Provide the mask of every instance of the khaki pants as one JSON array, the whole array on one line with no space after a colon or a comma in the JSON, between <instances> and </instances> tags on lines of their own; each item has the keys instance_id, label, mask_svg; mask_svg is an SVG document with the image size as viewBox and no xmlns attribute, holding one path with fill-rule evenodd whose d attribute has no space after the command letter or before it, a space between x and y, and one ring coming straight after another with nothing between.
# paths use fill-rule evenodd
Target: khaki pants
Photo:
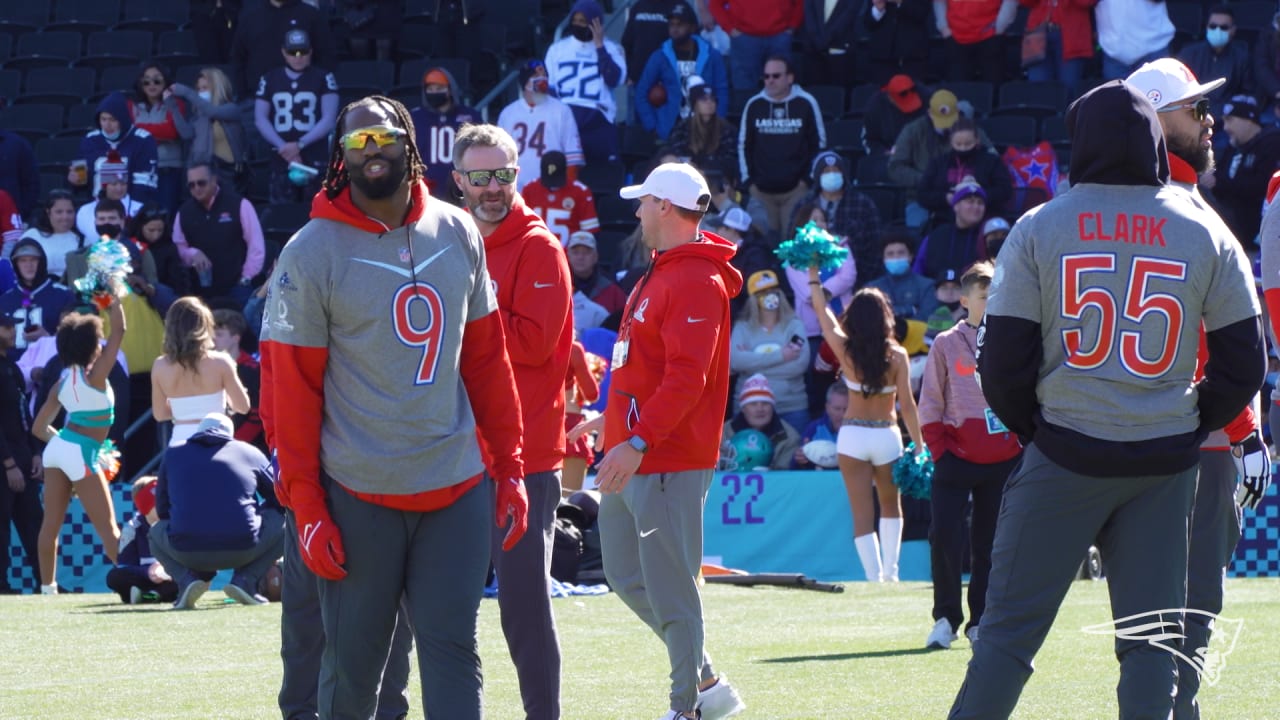
<instances>
[{"instance_id":1,"label":"khaki pants","mask_svg":"<svg viewBox=\"0 0 1280 720\"><path fill-rule=\"evenodd\" d=\"M769 231L768 236L772 238L790 239L794 234L795 228L791 226L792 216L800 202L807 192L807 186L802 182L798 182L794 188L784 193L768 193L761 191L753 184L750 188L751 198L750 202L758 203L765 210L769 225Z\"/></svg>"}]
</instances>

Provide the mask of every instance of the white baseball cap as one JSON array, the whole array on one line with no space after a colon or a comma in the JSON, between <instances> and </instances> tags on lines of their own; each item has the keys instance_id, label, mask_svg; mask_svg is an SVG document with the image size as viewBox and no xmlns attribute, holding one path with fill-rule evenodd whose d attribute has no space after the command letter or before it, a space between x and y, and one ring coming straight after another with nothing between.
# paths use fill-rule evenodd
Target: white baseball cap
<instances>
[{"instance_id":1,"label":"white baseball cap","mask_svg":"<svg viewBox=\"0 0 1280 720\"><path fill-rule=\"evenodd\" d=\"M642 184L623 187L619 194L624 199L636 199L649 195L669 201L680 207L697 212L706 212L710 203L710 191L704 178L695 168L686 163L664 163L653 170Z\"/></svg>"},{"instance_id":2,"label":"white baseball cap","mask_svg":"<svg viewBox=\"0 0 1280 720\"><path fill-rule=\"evenodd\" d=\"M1201 85L1192 71L1181 62L1173 58L1162 58L1144 64L1126 78L1126 82L1133 86L1149 100L1157 111L1188 100L1205 96L1225 84L1226 78L1220 78Z\"/></svg>"}]
</instances>

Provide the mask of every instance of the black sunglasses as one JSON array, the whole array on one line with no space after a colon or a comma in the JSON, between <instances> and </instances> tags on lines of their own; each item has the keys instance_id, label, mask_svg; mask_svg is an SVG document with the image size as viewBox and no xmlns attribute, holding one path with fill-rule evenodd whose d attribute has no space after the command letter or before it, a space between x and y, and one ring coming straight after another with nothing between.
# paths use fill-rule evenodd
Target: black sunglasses
<instances>
[{"instance_id":1,"label":"black sunglasses","mask_svg":"<svg viewBox=\"0 0 1280 720\"><path fill-rule=\"evenodd\" d=\"M163 85L165 81L161 78L143 78L141 82L144 85Z\"/></svg>"},{"instance_id":2,"label":"black sunglasses","mask_svg":"<svg viewBox=\"0 0 1280 720\"><path fill-rule=\"evenodd\" d=\"M286 54L292 57L298 58L307 56L311 54L311 50L295 50L291 51L286 51Z\"/></svg>"},{"instance_id":3,"label":"black sunglasses","mask_svg":"<svg viewBox=\"0 0 1280 720\"><path fill-rule=\"evenodd\" d=\"M1230 25L1208 24L1206 28L1213 30L1230 30L1234 26Z\"/></svg>"},{"instance_id":4,"label":"black sunglasses","mask_svg":"<svg viewBox=\"0 0 1280 720\"><path fill-rule=\"evenodd\" d=\"M508 168L510 167L491 170L460 171L468 180L473 187L487 187L490 183L491 179L496 179L500 185L510 185L515 182L517 172L516 168Z\"/></svg>"},{"instance_id":5,"label":"black sunglasses","mask_svg":"<svg viewBox=\"0 0 1280 720\"><path fill-rule=\"evenodd\" d=\"M1182 109L1191 109L1193 116L1197 121L1202 122L1210 115L1211 109L1211 104L1209 98L1202 98L1192 103L1185 103L1176 105L1168 106L1158 112L1170 112Z\"/></svg>"},{"instance_id":6,"label":"black sunglasses","mask_svg":"<svg viewBox=\"0 0 1280 720\"><path fill-rule=\"evenodd\" d=\"M783 77L785 73L764 73L763 78L767 80L772 79L779 79Z\"/></svg>"},{"instance_id":7,"label":"black sunglasses","mask_svg":"<svg viewBox=\"0 0 1280 720\"><path fill-rule=\"evenodd\" d=\"M193 189L199 187L204 187L208 185L210 181L207 179L200 179L198 180L188 181L187 185L188 189Z\"/></svg>"}]
</instances>

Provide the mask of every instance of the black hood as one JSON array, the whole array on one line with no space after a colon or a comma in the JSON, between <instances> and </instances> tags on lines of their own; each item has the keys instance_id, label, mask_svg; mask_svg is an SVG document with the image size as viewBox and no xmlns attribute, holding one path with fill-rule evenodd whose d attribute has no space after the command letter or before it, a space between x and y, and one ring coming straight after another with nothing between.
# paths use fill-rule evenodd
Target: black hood
<instances>
[{"instance_id":1,"label":"black hood","mask_svg":"<svg viewBox=\"0 0 1280 720\"><path fill-rule=\"evenodd\" d=\"M14 272L18 285L29 290L34 290L50 280L49 276L47 255L39 242L31 238L24 238L14 245L13 251L16 253L19 249L32 246L39 251L37 271L31 283L27 283L18 272L15 265Z\"/></svg>"},{"instance_id":2,"label":"black hood","mask_svg":"<svg viewBox=\"0 0 1280 720\"><path fill-rule=\"evenodd\" d=\"M1070 177L1072 184L1085 183L1159 186L1168 183L1170 173L1167 152L1160 123L1152 104L1132 86L1122 80L1113 80L1093 89L1072 103L1066 114L1066 123L1071 141L1071 160Z\"/></svg>"}]
</instances>

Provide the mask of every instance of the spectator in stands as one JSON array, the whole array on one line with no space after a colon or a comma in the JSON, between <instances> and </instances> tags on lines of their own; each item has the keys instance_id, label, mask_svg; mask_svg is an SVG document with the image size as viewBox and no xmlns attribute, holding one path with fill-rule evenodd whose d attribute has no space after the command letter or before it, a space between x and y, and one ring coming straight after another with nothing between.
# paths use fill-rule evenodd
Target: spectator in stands
<instances>
[{"instance_id":1,"label":"spectator in stands","mask_svg":"<svg viewBox=\"0 0 1280 720\"><path fill-rule=\"evenodd\" d=\"M744 108L739 135L739 157L742 182L750 189L751 203L764 206L771 232L775 236L789 236L791 228L787 227L797 205L808 190L809 160L828 144L821 111L816 100L796 84L791 62L785 56L770 56L764 65L764 89L749 100Z\"/></svg>"},{"instance_id":2,"label":"spectator in stands","mask_svg":"<svg viewBox=\"0 0 1280 720\"><path fill-rule=\"evenodd\" d=\"M504 108L499 115L498 124L516 141L519 152L518 165L521 171L517 178L517 190L522 191L524 186L539 176L542 155L550 151L559 151L565 154L570 179L576 179L577 168L584 164L582 145L574 115L567 105L551 95L546 65L540 60L532 60L521 67L518 74L522 95Z\"/></svg>"},{"instance_id":3,"label":"spectator in stands","mask_svg":"<svg viewBox=\"0 0 1280 720\"><path fill-rule=\"evenodd\" d=\"M151 256L155 266L156 282L163 285L175 296L187 295L191 291L189 273L172 238L172 232L167 213L157 205L149 205L143 207L128 223L128 236L137 247Z\"/></svg>"},{"instance_id":4,"label":"spectator in stands","mask_svg":"<svg viewBox=\"0 0 1280 720\"><path fill-rule=\"evenodd\" d=\"M891 303L895 317L904 317L912 320L927 321L937 307L934 282L911 269L912 257L912 237L904 231L892 231L885 234L883 241L883 264L885 273L868 284L884 293Z\"/></svg>"},{"instance_id":5,"label":"spectator in stands","mask_svg":"<svg viewBox=\"0 0 1280 720\"><path fill-rule=\"evenodd\" d=\"M97 128L89 132L81 142L78 158L86 163L90 171L87 180L92 188L101 188L104 183L103 175L107 164L113 168L122 163L125 167L125 178L128 183L128 196L140 203L155 200L157 195L157 148L155 140L145 129L134 126L128 100L122 92L113 92L103 99L97 109ZM83 187L86 181L72 168L68 173L68 182L75 187Z\"/></svg>"},{"instance_id":6,"label":"spectator in stands","mask_svg":"<svg viewBox=\"0 0 1280 720\"><path fill-rule=\"evenodd\" d=\"M867 53L870 64L864 80L878 84L886 83L894 75L903 74L915 78L923 78L927 72L929 37L928 21L931 8L931 0L872 0L866 3L861 13L861 20L869 35ZM813 3L821 6L826 3Z\"/></svg>"},{"instance_id":7,"label":"spectator in stands","mask_svg":"<svg viewBox=\"0 0 1280 720\"><path fill-rule=\"evenodd\" d=\"M767 379L763 374L758 373L751 376L741 383L737 398L738 411L725 423L722 435L722 458L732 458L732 439L738 433L745 430L755 430L761 432L770 440L772 447L772 456L766 469L775 470L788 469L800 443L800 435L795 428L776 412L776 398ZM732 468L743 470L756 469L751 467L738 467L733 464Z\"/></svg>"},{"instance_id":8,"label":"spectator in stands","mask_svg":"<svg viewBox=\"0 0 1280 720\"><path fill-rule=\"evenodd\" d=\"M824 0L802 0L802 26L795 38L803 54L799 59L806 86L827 85L849 88L855 80L855 43L858 33L859 6L851 0L831 2Z\"/></svg>"},{"instance_id":9,"label":"spectator in stands","mask_svg":"<svg viewBox=\"0 0 1280 720\"><path fill-rule=\"evenodd\" d=\"M983 187L971 179L966 179L958 184L951 193L951 203L954 215L953 220L937 226L923 241L912 266L913 271L937 282L945 271L962 269L976 261L986 259L986 247L981 230L987 207L987 196Z\"/></svg>"},{"instance_id":10,"label":"spectator in stands","mask_svg":"<svg viewBox=\"0 0 1280 720\"><path fill-rule=\"evenodd\" d=\"M191 609L206 590L213 573L226 568L235 569L231 581L222 589L227 596L244 605L266 605L267 599L257 593L258 581L283 553L285 527L283 513L274 495L268 459L257 448L234 439L231 419L214 412L200 422L194 435L184 444L168 448L157 488L156 511L159 519L150 536L153 553L179 585L176 609Z\"/></svg>"},{"instance_id":11,"label":"spectator in stands","mask_svg":"<svg viewBox=\"0 0 1280 720\"><path fill-rule=\"evenodd\" d=\"M580 231L571 235L566 249L575 292L581 292L588 299L604 308L610 314L619 312L624 308L627 297L621 289L598 265L599 259L596 236L588 232Z\"/></svg>"},{"instance_id":12,"label":"spectator in stands","mask_svg":"<svg viewBox=\"0 0 1280 720\"><path fill-rule=\"evenodd\" d=\"M236 26L241 10L242 0L190 0L190 17L188 29L194 37L198 59L201 63L224 64L229 63L236 31Z\"/></svg>"},{"instance_id":13,"label":"spectator in stands","mask_svg":"<svg viewBox=\"0 0 1280 720\"><path fill-rule=\"evenodd\" d=\"M255 97L255 125L261 136L276 152L270 159L269 199L271 203L308 203L320 188L329 158L328 137L334 128L339 108L338 86L333 74L314 65L312 44L309 35L299 28L285 32L282 50L284 65L268 71L259 80Z\"/></svg>"},{"instance_id":14,"label":"spectator in stands","mask_svg":"<svg viewBox=\"0 0 1280 720\"><path fill-rule=\"evenodd\" d=\"M620 42L626 55L626 82L633 87L637 82L651 55L660 48L669 37L669 14L675 0L638 0L629 8L628 19Z\"/></svg>"},{"instance_id":15,"label":"spectator in stands","mask_svg":"<svg viewBox=\"0 0 1280 720\"><path fill-rule=\"evenodd\" d=\"M1256 99L1250 95L1238 95L1230 98L1224 107L1225 113L1223 128L1230 141L1230 146L1217 162L1211 187L1224 219L1238 240L1246 247L1250 247L1258 234L1264 202L1271 177L1280 167L1280 129L1274 128L1263 129L1260 124L1260 109Z\"/></svg>"},{"instance_id":16,"label":"spectator in stands","mask_svg":"<svg viewBox=\"0 0 1280 720\"><path fill-rule=\"evenodd\" d=\"M669 38L646 59L644 69L635 85L634 106L641 125L664 141L668 138L677 120L688 115L692 110L687 101L688 81L693 76L697 76L712 87L717 99L717 113L722 117L726 116L730 101L728 76L721 56L705 40L695 34L697 27L697 18L692 8L682 0L676 0L667 13Z\"/></svg>"},{"instance_id":17,"label":"spectator in stands","mask_svg":"<svg viewBox=\"0 0 1280 720\"><path fill-rule=\"evenodd\" d=\"M29 142L20 135L0 129L0 189L8 193L16 205L22 217L29 217L39 201L41 188L39 168L34 152Z\"/></svg>"},{"instance_id":18,"label":"spectator in stands","mask_svg":"<svg viewBox=\"0 0 1280 720\"><path fill-rule=\"evenodd\" d=\"M157 422L173 420L173 429L169 443L170 447L183 443L197 431L197 425L208 414L225 412L228 407L235 414L246 414L251 406L247 391L239 379L235 359L215 349L214 342L215 325L211 310L197 297L184 297L173 303L166 314L163 353L154 360L151 373L152 389L152 411Z\"/></svg>"},{"instance_id":19,"label":"spectator in stands","mask_svg":"<svg viewBox=\"0 0 1280 720\"><path fill-rule=\"evenodd\" d=\"M15 343L21 336L21 320L6 312L0 312L0 460L7 478L0 486L0 566L0 594L20 593L9 585L11 523L25 554L26 563L35 577L40 577L39 564L38 538L43 518L39 485L43 469L31 435L31 417L27 399L26 382L13 357Z\"/></svg>"},{"instance_id":20,"label":"spectator in stands","mask_svg":"<svg viewBox=\"0 0 1280 720\"><path fill-rule=\"evenodd\" d=\"M1219 5L1212 8L1208 14L1204 40L1189 43L1180 50L1177 58L1198 78L1223 78L1226 82L1206 95L1211 101L1212 113L1217 117L1224 117L1223 108L1228 99L1239 95L1254 94L1255 88L1252 57L1246 41L1236 39L1236 28L1234 11L1228 5ZM1220 143L1215 142L1215 149L1220 151L1226 148Z\"/></svg>"},{"instance_id":21,"label":"spectator in stands","mask_svg":"<svg viewBox=\"0 0 1280 720\"><path fill-rule=\"evenodd\" d=\"M930 97L927 115L907 123L893 146L887 169L890 181L905 190L908 203L906 210L906 222L910 228L920 228L927 220L927 211L916 200L916 192L933 158L943 154L950 148L949 135L952 128L961 115L956 96L950 90L938 89ZM983 146L992 144L980 127L977 134Z\"/></svg>"},{"instance_id":22,"label":"spectator in stands","mask_svg":"<svg viewBox=\"0 0 1280 720\"><path fill-rule=\"evenodd\" d=\"M744 391L749 376L753 377L764 376L773 392L774 411L792 427L804 427L808 420L808 403L805 391L805 373L810 364L810 350L805 338L803 325L783 293L777 273L771 270L760 270L750 276L745 287L749 297L743 312L732 327L730 355L730 372L738 375L738 392Z\"/></svg>"},{"instance_id":23,"label":"spectator in stands","mask_svg":"<svg viewBox=\"0 0 1280 720\"><path fill-rule=\"evenodd\" d=\"M1176 31L1169 17L1165 3L1151 0L1098 0L1095 10L1098 43L1102 50L1102 76L1104 80L1124 78L1144 63L1167 56L1169 44Z\"/></svg>"},{"instance_id":24,"label":"spectator in stands","mask_svg":"<svg viewBox=\"0 0 1280 720\"><path fill-rule=\"evenodd\" d=\"M3 255L8 256L11 252L15 243L20 239L25 230L23 217L20 213L14 200L6 191L0 189L0 243L3 243Z\"/></svg>"},{"instance_id":25,"label":"spectator in stands","mask_svg":"<svg viewBox=\"0 0 1280 720\"><path fill-rule=\"evenodd\" d=\"M732 85L737 91L758 88L758 76L767 59L774 56L790 57L793 31L801 27L804 20L803 0L714 0L708 5L717 24L731 37Z\"/></svg>"},{"instance_id":26,"label":"spectator in stands","mask_svg":"<svg viewBox=\"0 0 1280 720\"><path fill-rule=\"evenodd\" d=\"M1026 64L1028 79L1035 82L1057 81L1066 87L1070 100L1079 95L1086 65L1093 56L1094 52L1091 10L1098 0L1073 0L1066 2L1055 0L1017 0L1020 4L1030 9L1026 26L1028 33L1044 29L1043 59ZM1030 57L1024 57L1024 62L1030 61Z\"/></svg>"},{"instance_id":27,"label":"spectator in stands","mask_svg":"<svg viewBox=\"0 0 1280 720\"><path fill-rule=\"evenodd\" d=\"M938 31L945 40L947 71L947 79L953 81L968 81L976 78L997 85L1003 81L1005 60L1003 33L1016 18L1017 0L980 0L976 1L935 0L935 18Z\"/></svg>"},{"instance_id":28,"label":"spectator in stands","mask_svg":"<svg viewBox=\"0 0 1280 720\"><path fill-rule=\"evenodd\" d=\"M570 107L575 118L586 163L616 162L619 154L618 130L615 125L617 110L613 91L621 85L626 71L626 60L622 47L605 37L602 8L596 0L576 0L570 12L570 23L567 29L568 34L548 48L545 59L549 82L559 99Z\"/></svg>"},{"instance_id":29,"label":"spectator in stands","mask_svg":"<svg viewBox=\"0 0 1280 720\"><path fill-rule=\"evenodd\" d=\"M351 57L358 60L374 60L388 62L394 59L392 54L393 44L401 29L404 15L405 3L401 0L335 0L337 15L341 17L348 31L347 42Z\"/></svg>"},{"instance_id":30,"label":"spectator in stands","mask_svg":"<svg viewBox=\"0 0 1280 720\"><path fill-rule=\"evenodd\" d=\"M706 176L717 174L733 183L737 179L738 163L738 131L719 114L719 104L714 89L697 76L691 76L688 80L688 92L691 111L688 116L677 121L668 138L668 150L678 157L684 157ZM712 180L708 177L709 186Z\"/></svg>"},{"instance_id":31,"label":"spectator in stands","mask_svg":"<svg viewBox=\"0 0 1280 720\"><path fill-rule=\"evenodd\" d=\"M129 108L134 126L148 132L155 141L157 150L157 201L169 212L175 212L181 201L184 170L186 165L185 146L194 136L193 127L186 117L187 109L179 98L174 95L167 70L156 63L145 63L137 79Z\"/></svg>"},{"instance_id":32,"label":"spectator in stands","mask_svg":"<svg viewBox=\"0 0 1280 720\"><path fill-rule=\"evenodd\" d=\"M134 243L130 242L125 232L127 222L123 203L109 197L98 200L94 210L93 233L94 243L102 241L114 241L120 243L130 255L130 263L135 272L143 275L150 283L158 281L153 258ZM85 276L89 272L88 255L94 244L87 242L81 249L68 253L65 257L66 264L65 281L68 287L74 287L75 281Z\"/></svg>"},{"instance_id":33,"label":"spectator in stands","mask_svg":"<svg viewBox=\"0 0 1280 720\"><path fill-rule=\"evenodd\" d=\"M0 295L0 315L11 317L18 326L16 337L7 352L8 359L15 363L31 343L56 332L61 310L74 299L72 293L54 276L49 273L47 256L39 241L24 238L15 245L11 258L16 276L16 286Z\"/></svg>"},{"instance_id":34,"label":"spectator in stands","mask_svg":"<svg viewBox=\"0 0 1280 720\"><path fill-rule=\"evenodd\" d=\"M222 185L235 188L242 193L248 189L248 146L239 108L235 103L231 82L219 68L201 69L194 89L179 83L172 85L173 94L185 101L191 108L190 123L194 131L188 154L188 164L207 163L214 167Z\"/></svg>"},{"instance_id":35,"label":"spectator in stands","mask_svg":"<svg viewBox=\"0 0 1280 720\"><path fill-rule=\"evenodd\" d=\"M1273 126L1280 122L1280 13L1277 13L1270 26L1259 31L1252 53L1252 73L1255 86L1252 91L1262 100L1263 107L1272 109L1266 116L1264 125Z\"/></svg>"},{"instance_id":36,"label":"spectator in stands","mask_svg":"<svg viewBox=\"0 0 1280 720\"><path fill-rule=\"evenodd\" d=\"M745 277L750 278L761 272L771 273L776 278L781 272L781 266L773 250L774 245L767 241L754 226L750 217L744 209L734 206L721 216L719 223L718 234L737 245L737 249L730 262ZM729 300L733 317L740 317L740 312L749 299L748 293L742 292Z\"/></svg>"},{"instance_id":37,"label":"spectator in stands","mask_svg":"<svg viewBox=\"0 0 1280 720\"><path fill-rule=\"evenodd\" d=\"M250 98L260 78L284 65L276 49L288 30L303 30L314 45L314 64L321 68L332 69L336 60L327 19L313 6L300 0L244 0L245 6L238 20L231 52L232 77L238 98Z\"/></svg>"},{"instance_id":38,"label":"spectator in stands","mask_svg":"<svg viewBox=\"0 0 1280 720\"><path fill-rule=\"evenodd\" d=\"M119 202L124 210L126 221L142 209L143 202L129 195L128 167L113 150L104 160L98 174L101 183L94 199L80 207L76 214L76 224L78 232L92 243L101 236L95 229L95 217L100 199L110 199Z\"/></svg>"},{"instance_id":39,"label":"spectator in stands","mask_svg":"<svg viewBox=\"0 0 1280 720\"><path fill-rule=\"evenodd\" d=\"M66 255L83 247L86 237L76 228L76 211L72 194L68 190L56 189L48 193L43 207L36 215L34 225L23 234L22 238L36 240L46 253L49 273L55 277L63 278L66 267Z\"/></svg>"},{"instance_id":40,"label":"spectator in stands","mask_svg":"<svg viewBox=\"0 0 1280 720\"><path fill-rule=\"evenodd\" d=\"M551 232L559 237L562 245L567 247L570 236L581 231L596 233L600 227L591 190L579 180L569 182L565 154L559 151L550 151L542 156L540 177L526 185L521 193L526 205L542 218Z\"/></svg>"},{"instance_id":41,"label":"spectator in stands","mask_svg":"<svg viewBox=\"0 0 1280 720\"><path fill-rule=\"evenodd\" d=\"M906 74L895 74L869 100L863 116L863 146L869 156L889 155L902 131L908 123L925 115L923 104L914 80Z\"/></svg>"},{"instance_id":42,"label":"spectator in stands","mask_svg":"<svg viewBox=\"0 0 1280 720\"><path fill-rule=\"evenodd\" d=\"M218 309L213 311L214 325L213 349L227 355L235 361L237 376L246 390L249 401L248 413L234 417L235 439L251 444L267 453L263 424L259 412L261 373L258 360L243 348L242 341L249 337L247 321L239 311L230 309Z\"/></svg>"},{"instance_id":43,"label":"spectator in stands","mask_svg":"<svg viewBox=\"0 0 1280 720\"><path fill-rule=\"evenodd\" d=\"M146 476L134 482L131 493L135 509L130 519L122 528L119 553L115 566L107 573L106 582L109 589L118 594L122 602L133 605L152 602L173 602L177 597L179 588L151 552L149 537L150 530L159 519L155 510L155 489L158 479L154 476Z\"/></svg>"},{"instance_id":44,"label":"spectator in stands","mask_svg":"<svg viewBox=\"0 0 1280 720\"><path fill-rule=\"evenodd\" d=\"M950 149L931 160L919 186L917 196L920 204L931 213L935 223L948 222L952 216L952 199L956 186L967 179L975 180L985 190L987 205L997 213L1006 207L1013 193L1012 179L1008 169L1001 158L991 146L980 144L976 123L968 118L961 118L953 125L949 138Z\"/></svg>"},{"instance_id":45,"label":"spectator in stands","mask_svg":"<svg viewBox=\"0 0 1280 720\"><path fill-rule=\"evenodd\" d=\"M202 298L230 297L237 307L243 307L251 292L250 282L262 271L265 254L263 234L257 214L251 203L228 188L222 188L209 164L191 166L187 174L191 197L181 207L174 223L173 240L185 264L196 271L198 281L192 289Z\"/></svg>"},{"instance_id":46,"label":"spectator in stands","mask_svg":"<svg viewBox=\"0 0 1280 720\"><path fill-rule=\"evenodd\" d=\"M422 105L411 111L417 145L423 154L424 176L434 197L457 204L461 193L452 180L453 161L452 156L453 145L458 129L464 124L481 122L481 113L461 103L464 91L450 71L442 67L431 67L424 73L422 81Z\"/></svg>"},{"instance_id":47,"label":"spectator in stands","mask_svg":"<svg viewBox=\"0 0 1280 720\"><path fill-rule=\"evenodd\" d=\"M815 206L822 210L829 232L843 239L855 259L858 279L864 283L878 277L881 272L880 214L872 200L855 189L847 161L840 155L831 151L823 151L814 158L810 170L813 188L802 200L798 207ZM797 213L793 218L785 235L789 236L808 221L808 216L802 217Z\"/></svg>"},{"instance_id":48,"label":"spectator in stands","mask_svg":"<svg viewBox=\"0 0 1280 720\"><path fill-rule=\"evenodd\" d=\"M982 232L984 245L986 249L986 257L994 263L1011 229L1010 224L1002 217L994 217L989 219L984 223Z\"/></svg>"},{"instance_id":49,"label":"spectator in stands","mask_svg":"<svg viewBox=\"0 0 1280 720\"><path fill-rule=\"evenodd\" d=\"M804 451L805 446L814 441L836 442L848 404L848 393L842 382L837 382L829 385L826 390L824 410L819 416L804 426L800 433L800 442L793 457L791 468L805 470L834 469L838 466L834 464L829 467L817 465L808 459Z\"/></svg>"},{"instance_id":50,"label":"spectator in stands","mask_svg":"<svg viewBox=\"0 0 1280 720\"><path fill-rule=\"evenodd\" d=\"M964 272L959 269L946 269L936 277L935 296L939 304L926 322L926 337L930 343L937 335L950 329L965 317L967 311L960 301L963 295L961 281Z\"/></svg>"}]
</instances>

